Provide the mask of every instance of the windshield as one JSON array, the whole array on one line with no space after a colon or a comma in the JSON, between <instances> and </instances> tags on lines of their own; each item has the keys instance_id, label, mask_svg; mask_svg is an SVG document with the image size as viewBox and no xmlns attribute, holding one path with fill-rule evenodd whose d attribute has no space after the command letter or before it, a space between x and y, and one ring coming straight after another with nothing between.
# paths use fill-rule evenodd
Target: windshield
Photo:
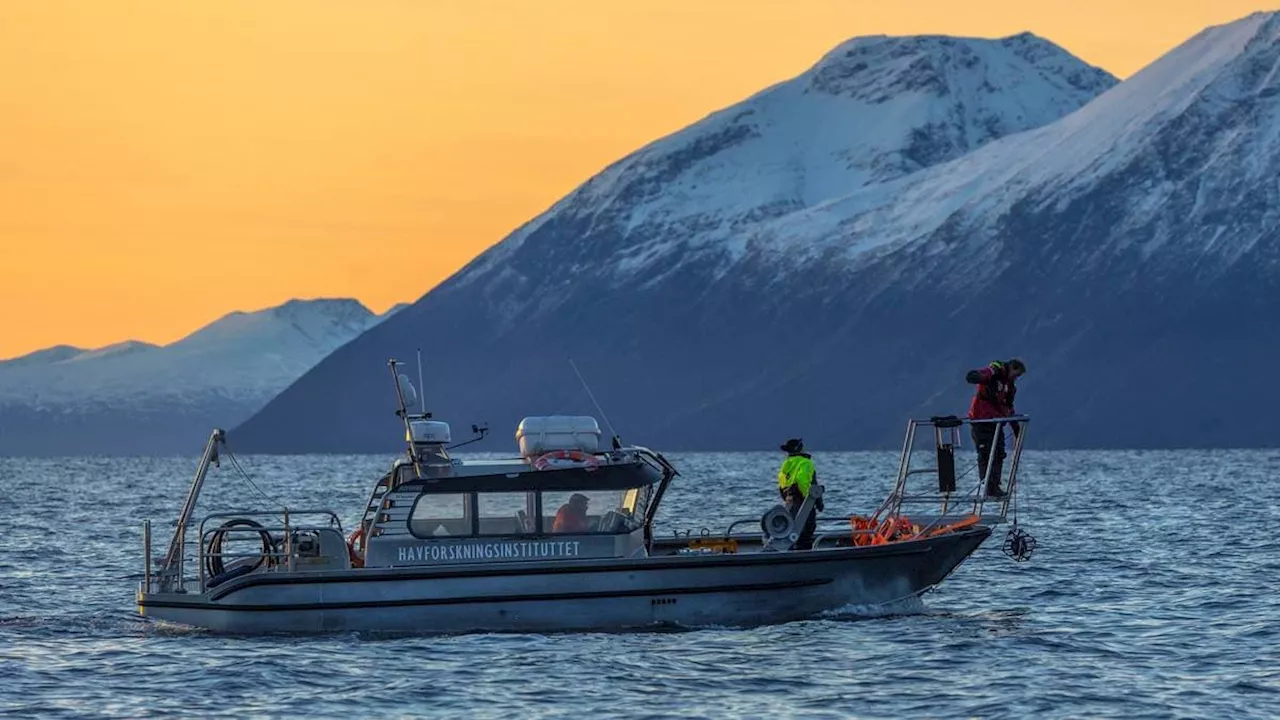
<instances>
[{"instance_id":1,"label":"windshield","mask_svg":"<svg viewBox=\"0 0 1280 720\"><path fill-rule=\"evenodd\" d=\"M642 527L645 513L653 493L653 485L619 490L547 491L540 492L423 493L416 501L409 517L409 529L412 535L425 539L477 536L507 536L541 534L625 534ZM537 524L539 500L541 504L541 524Z\"/></svg>"},{"instance_id":2,"label":"windshield","mask_svg":"<svg viewBox=\"0 0 1280 720\"><path fill-rule=\"evenodd\" d=\"M652 486L621 490L547 491L542 493L542 532L555 534L576 533L628 533L642 526L645 510L652 492Z\"/></svg>"}]
</instances>

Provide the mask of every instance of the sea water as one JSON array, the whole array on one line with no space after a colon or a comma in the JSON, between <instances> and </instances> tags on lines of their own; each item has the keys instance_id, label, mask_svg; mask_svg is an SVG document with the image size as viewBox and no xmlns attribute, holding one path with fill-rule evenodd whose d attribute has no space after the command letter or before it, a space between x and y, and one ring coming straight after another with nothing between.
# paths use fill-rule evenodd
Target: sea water
<instances>
[{"instance_id":1,"label":"sea water","mask_svg":"<svg viewBox=\"0 0 1280 720\"><path fill-rule=\"evenodd\" d=\"M923 601L887 609L851 608L810 620L766 627L620 633L500 634L383 638L348 633L313 637L228 637L161 626L137 616L133 593L143 570L140 521L151 517L157 555L164 550L195 467L195 457L0 459L0 713L20 717L458 717L462 718L923 717L1280 717L1280 451L1170 452L1028 452L1023 459L1018 521L1039 543L1029 562L1014 562L1000 550L1007 525ZM380 456L240 457L253 482L241 479L227 463L209 475L204 510L250 506L333 507L349 530L390 457ZM777 453L672 454L680 471L658 515L658 533L720 531L735 518L758 516L776 502ZM829 516L870 511L885 496L897 467L896 453L814 453Z\"/></svg>"}]
</instances>

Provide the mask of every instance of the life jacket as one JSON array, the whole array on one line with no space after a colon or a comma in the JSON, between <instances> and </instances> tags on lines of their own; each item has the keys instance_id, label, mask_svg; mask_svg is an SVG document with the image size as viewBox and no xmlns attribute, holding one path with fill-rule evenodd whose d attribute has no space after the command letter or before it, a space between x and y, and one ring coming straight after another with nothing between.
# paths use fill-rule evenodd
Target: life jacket
<instances>
[{"instance_id":1,"label":"life jacket","mask_svg":"<svg viewBox=\"0 0 1280 720\"><path fill-rule=\"evenodd\" d=\"M994 360L989 366L991 373L988 379L979 383L969 409L969 419L986 419L1004 417L1012 414L1016 387L1004 363Z\"/></svg>"},{"instance_id":2,"label":"life jacket","mask_svg":"<svg viewBox=\"0 0 1280 720\"><path fill-rule=\"evenodd\" d=\"M811 456L805 453L790 455L783 463L778 473L779 489L784 494L794 485L802 497L807 497L816 472Z\"/></svg>"}]
</instances>

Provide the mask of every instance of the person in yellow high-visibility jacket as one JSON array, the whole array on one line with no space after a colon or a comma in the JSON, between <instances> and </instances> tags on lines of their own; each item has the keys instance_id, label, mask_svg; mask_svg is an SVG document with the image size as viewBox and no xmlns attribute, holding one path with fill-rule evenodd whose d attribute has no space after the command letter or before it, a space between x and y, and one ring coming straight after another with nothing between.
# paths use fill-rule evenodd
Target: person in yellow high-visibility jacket
<instances>
[{"instance_id":1,"label":"person in yellow high-visibility jacket","mask_svg":"<svg viewBox=\"0 0 1280 720\"><path fill-rule=\"evenodd\" d=\"M816 468L810 455L804 451L802 438L791 438L779 448L788 455L778 472L778 488L783 501L791 515L795 517L817 477ZM815 503L814 512L810 515L795 544L795 549L810 549L816 528L816 513L824 509L822 499L818 498Z\"/></svg>"}]
</instances>

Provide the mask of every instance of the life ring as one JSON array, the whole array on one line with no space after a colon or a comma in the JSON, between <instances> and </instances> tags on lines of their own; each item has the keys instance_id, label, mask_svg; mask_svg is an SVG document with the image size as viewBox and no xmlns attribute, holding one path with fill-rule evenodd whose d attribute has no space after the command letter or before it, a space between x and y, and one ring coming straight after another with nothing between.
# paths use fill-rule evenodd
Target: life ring
<instances>
[{"instance_id":1,"label":"life ring","mask_svg":"<svg viewBox=\"0 0 1280 720\"><path fill-rule=\"evenodd\" d=\"M348 537L347 542L350 562L353 568L361 568L364 566L363 547L360 552L355 549L358 542L362 545L364 530L363 526L358 528Z\"/></svg>"},{"instance_id":2,"label":"life ring","mask_svg":"<svg viewBox=\"0 0 1280 720\"><path fill-rule=\"evenodd\" d=\"M542 454L532 462L533 469L542 470L549 469L552 460L566 460L582 464L588 472L596 470L600 464L599 459L594 455L578 450L556 450Z\"/></svg>"}]
</instances>

